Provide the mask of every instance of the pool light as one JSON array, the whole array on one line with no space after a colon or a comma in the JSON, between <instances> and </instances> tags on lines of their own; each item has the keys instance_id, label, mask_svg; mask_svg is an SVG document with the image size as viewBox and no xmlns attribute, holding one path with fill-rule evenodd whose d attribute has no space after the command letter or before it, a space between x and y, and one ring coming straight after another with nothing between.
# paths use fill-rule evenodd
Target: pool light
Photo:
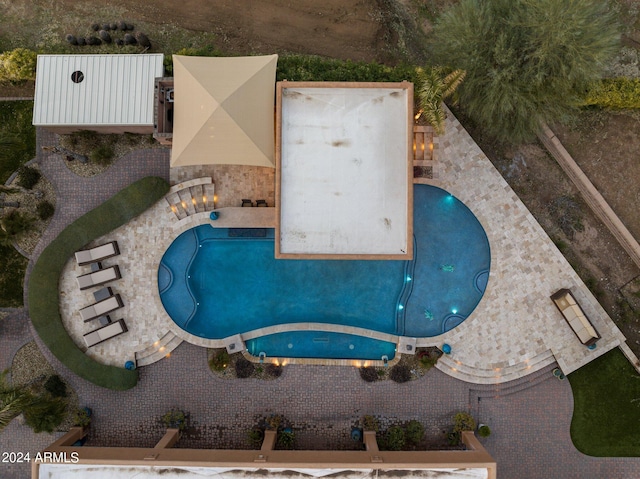
<instances>
[{"instance_id":1,"label":"pool light","mask_svg":"<svg viewBox=\"0 0 640 479\"><path fill-rule=\"evenodd\" d=\"M403 310L404 308L405 307L401 304L399 304L398 307L399 310Z\"/></svg>"},{"instance_id":2,"label":"pool light","mask_svg":"<svg viewBox=\"0 0 640 479\"><path fill-rule=\"evenodd\" d=\"M455 309L453 309L450 311L454 314L457 314L458 310L454 308Z\"/></svg>"},{"instance_id":3,"label":"pool light","mask_svg":"<svg viewBox=\"0 0 640 479\"><path fill-rule=\"evenodd\" d=\"M407 276L406 279L407 282L412 281L412 280L411 276Z\"/></svg>"}]
</instances>

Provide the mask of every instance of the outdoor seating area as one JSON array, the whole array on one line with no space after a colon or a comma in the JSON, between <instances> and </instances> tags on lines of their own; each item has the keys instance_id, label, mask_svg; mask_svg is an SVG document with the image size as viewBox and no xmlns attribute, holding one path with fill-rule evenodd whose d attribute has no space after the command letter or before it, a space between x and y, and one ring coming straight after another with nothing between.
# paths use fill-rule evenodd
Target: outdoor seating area
<instances>
[{"instance_id":1,"label":"outdoor seating area","mask_svg":"<svg viewBox=\"0 0 640 479\"><path fill-rule=\"evenodd\" d=\"M550 297L580 341L587 346L595 345L600 336L582 309L577 303L571 291L567 289L561 289Z\"/></svg>"},{"instance_id":2,"label":"outdoor seating area","mask_svg":"<svg viewBox=\"0 0 640 479\"><path fill-rule=\"evenodd\" d=\"M88 250L79 251L75 253L76 260L79 266L87 265L92 263L97 262L119 255L120 253L117 242L116 240L111 242L97 246Z\"/></svg>"},{"instance_id":3,"label":"outdoor seating area","mask_svg":"<svg viewBox=\"0 0 640 479\"><path fill-rule=\"evenodd\" d=\"M243 199L241 200L242 202L241 207L268 207L267 201L263 199L259 199L255 201L255 205L252 199Z\"/></svg>"}]
</instances>

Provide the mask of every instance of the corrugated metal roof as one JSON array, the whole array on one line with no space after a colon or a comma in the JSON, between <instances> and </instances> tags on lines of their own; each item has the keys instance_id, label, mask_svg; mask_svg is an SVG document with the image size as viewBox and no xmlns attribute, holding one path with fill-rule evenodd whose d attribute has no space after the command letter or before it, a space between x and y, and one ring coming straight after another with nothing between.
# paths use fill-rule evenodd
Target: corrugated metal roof
<instances>
[{"instance_id":1,"label":"corrugated metal roof","mask_svg":"<svg viewBox=\"0 0 640 479\"><path fill-rule=\"evenodd\" d=\"M33 124L40 126L67 125L153 125L154 79L163 75L163 54L115 54L111 55L38 55L37 64ZM77 71L83 72L83 80L77 83L72 80L72 74Z\"/></svg>"}]
</instances>

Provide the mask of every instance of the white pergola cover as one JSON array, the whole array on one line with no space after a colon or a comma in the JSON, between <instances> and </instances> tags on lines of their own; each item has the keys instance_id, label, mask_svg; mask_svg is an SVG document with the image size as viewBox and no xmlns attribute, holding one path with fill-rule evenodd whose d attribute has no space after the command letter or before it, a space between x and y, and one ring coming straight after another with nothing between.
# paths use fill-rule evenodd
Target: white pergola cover
<instances>
[{"instance_id":1,"label":"white pergola cover","mask_svg":"<svg viewBox=\"0 0 640 479\"><path fill-rule=\"evenodd\" d=\"M244 57L195 57L174 55L174 122L171 167L210 164L232 164L274 167L274 104L277 55Z\"/></svg>"}]
</instances>

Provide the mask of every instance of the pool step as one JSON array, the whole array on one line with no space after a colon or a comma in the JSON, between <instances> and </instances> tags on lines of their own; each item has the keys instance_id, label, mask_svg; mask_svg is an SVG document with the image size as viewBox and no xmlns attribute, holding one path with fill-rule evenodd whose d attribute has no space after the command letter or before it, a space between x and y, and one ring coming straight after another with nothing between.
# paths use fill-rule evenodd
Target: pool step
<instances>
[{"instance_id":1,"label":"pool step","mask_svg":"<svg viewBox=\"0 0 640 479\"><path fill-rule=\"evenodd\" d=\"M200 178L172 187L172 191L164 198L179 221L189 216L198 213L215 210L214 198L215 190L214 185L209 178Z\"/></svg>"},{"instance_id":2,"label":"pool step","mask_svg":"<svg viewBox=\"0 0 640 479\"><path fill-rule=\"evenodd\" d=\"M456 360L453 356L444 355L439 360L436 367L451 376L467 382L479 384L494 384L503 383L525 377L556 362L555 358L549 349L527 360L514 365L485 369L487 368L479 368L468 365Z\"/></svg>"},{"instance_id":3,"label":"pool step","mask_svg":"<svg viewBox=\"0 0 640 479\"><path fill-rule=\"evenodd\" d=\"M181 344L183 340L171 332L167 332L162 338L143 350L135 353L137 367L146 366L154 363L164 358Z\"/></svg>"}]
</instances>

